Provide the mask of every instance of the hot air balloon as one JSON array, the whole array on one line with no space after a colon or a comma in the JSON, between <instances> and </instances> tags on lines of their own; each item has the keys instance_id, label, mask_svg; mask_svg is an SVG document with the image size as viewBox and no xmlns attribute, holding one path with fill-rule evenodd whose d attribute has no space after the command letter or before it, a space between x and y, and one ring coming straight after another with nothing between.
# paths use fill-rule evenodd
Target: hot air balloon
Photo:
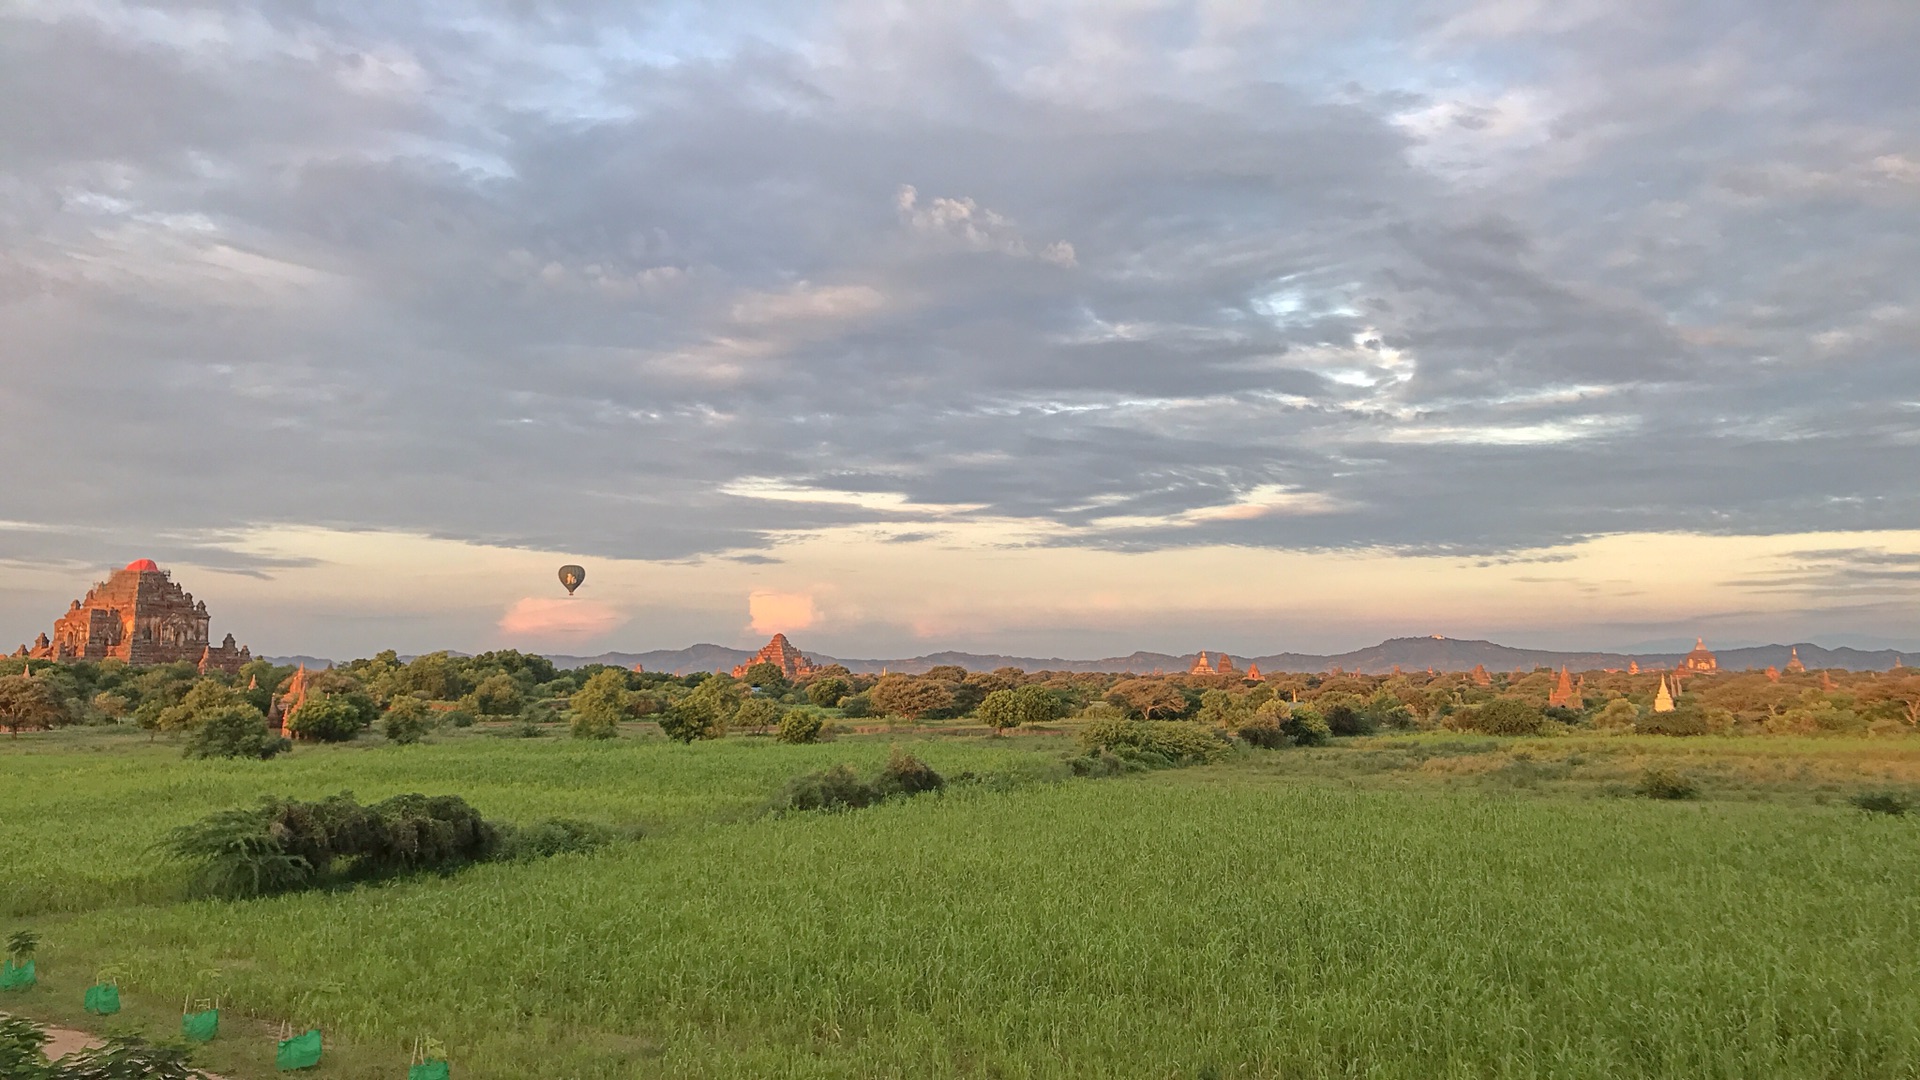
<instances>
[{"instance_id":1,"label":"hot air balloon","mask_svg":"<svg viewBox=\"0 0 1920 1080\"><path fill-rule=\"evenodd\" d=\"M581 566L569 564L562 566L559 570L559 579L570 596L583 583L585 576L585 571Z\"/></svg>"}]
</instances>

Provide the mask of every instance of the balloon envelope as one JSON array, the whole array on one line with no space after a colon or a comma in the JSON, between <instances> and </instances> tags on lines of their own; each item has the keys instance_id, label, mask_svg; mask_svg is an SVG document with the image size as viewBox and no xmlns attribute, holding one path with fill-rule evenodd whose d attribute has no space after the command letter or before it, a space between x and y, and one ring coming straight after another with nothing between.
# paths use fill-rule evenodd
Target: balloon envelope
<instances>
[{"instance_id":1,"label":"balloon envelope","mask_svg":"<svg viewBox=\"0 0 1920 1080\"><path fill-rule=\"evenodd\" d=\"M559 579L571 596L584 580L585 572L581 566L569 564L561 567L559 571Z\"/></svg>"}]
</instances>

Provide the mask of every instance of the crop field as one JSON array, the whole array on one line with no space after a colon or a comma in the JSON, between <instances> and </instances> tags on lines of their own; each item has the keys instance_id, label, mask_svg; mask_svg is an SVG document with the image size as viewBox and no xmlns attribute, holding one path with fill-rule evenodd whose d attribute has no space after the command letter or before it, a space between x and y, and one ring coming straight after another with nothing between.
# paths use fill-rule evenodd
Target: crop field
<instances>
[{"instance_id":1,"label":"crop field","mask_svg":"<svg viewBox=\"0 0 1920 1080\"><path fill-rule=\"evenodd\" d=\"M919 739L910 748L936 768L1004 778L856 811L772 817L754 812L788 776L835 762L884 760L888 736L793 747L738 737L689 747L629 738L606 744L466 737L418 747L305 748L277 762L185 762L161 746L89 733L0 746L1 924L39 933L44 986L0 1007L75 1021L80 988L110 965L133 1002L125 1021L163 1028L186 995L218 993L233 1013L324 1028L331 1046L321 1077L397 1077L417 1037L444 1040L461 1078L796 1077L1920 1077L1920 829L1913 818L1861 813L1844 796L1920 782L1920 754L1904 742L1600 739L1372 738L1315 750L1249 751L1216 765L1095 779L1068 778L1059 737ZM647 826L648 836L589 854L477 866L450 875L242 902L189 901L152 843L173 825L271 793L314 797L345 788L366 799L401 791L461 793L487 814L517 821L556 814ZM1658 802L1629 794L1643 768L1663 761L1701 779L1701 799ZM271 1053L222 1037L203 1059L238 1080L269 1076Z\"/></svg>"}]
</instances>

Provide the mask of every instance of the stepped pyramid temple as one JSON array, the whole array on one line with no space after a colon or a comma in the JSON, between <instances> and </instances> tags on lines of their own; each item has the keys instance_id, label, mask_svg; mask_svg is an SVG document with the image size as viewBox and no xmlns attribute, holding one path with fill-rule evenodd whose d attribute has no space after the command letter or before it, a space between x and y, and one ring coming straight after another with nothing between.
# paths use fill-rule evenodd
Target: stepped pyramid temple
<instances>
[{"instance_id":1,"label":"stepped pyramid temple","mask_svg":"<svg viewBox=\"0 0 1920 1080\"><path fill-rule=\"evenodd\" d=\"M1260 672L1257 663L1251 662L1244 676L1244 681L1251 682L1261 682L1265 681L1265 676Z\"/></svg>"},{"instance_id":2,"label":"stepped pyramid temple","mask_svg":"<svg viewBox=\"0 0 1920 1080\"><path fill-rule=\"evenodd\" d=\"M43 632L31 648L24 646L13 655L63 661L118 659L135 666L186 661L196 663L202 672L215 669L233 674L252 658L249 647L238 646L230 633L219 646L211 645L209 633L210 618L204 601L197 601L150 559L139 559L90 588L83 600L74 600L67 612L56 621L51 639Z\"/></svg>"},{"instance_id":3,"label":"stepped pyramid temple","mask_svg":"<svg viewBox=\"0 0 1920 1080\"><path fill-rule=\"evenodd\" d=\"M1784 670L1789 674L1804 674L1806 670L1805 665L1798 656L1797 646L1791 648L1791 654L1790 659Z\"/></svg>"},{"instance_id":4,"label":"stepped pyramid temple","mask_svg":"<svg viewBox=\"0 0 1920 1080\"><path fill-rule=\"evenodd\" d=\"M1696 647L1680 661L1678 670L1690 673L1709 673L1717 671L1717 657L1705 647L1703 638L1696 638Z\"/></svg>"},{"instance_id":5,"label":"stepped pyramid temple","mask_svg":"<svg viewBox=\"0 0 1920 1080\"><path fill-rule=\"evenodd\" d=\"M772 663L780 668L784 677L791 682L809 677L818 669L811 659L799 653L782 633L776 633L769 642L750 659L732 670L732 677L743 678L749 668L760 663Z\"/></svg>"}]
</instances>

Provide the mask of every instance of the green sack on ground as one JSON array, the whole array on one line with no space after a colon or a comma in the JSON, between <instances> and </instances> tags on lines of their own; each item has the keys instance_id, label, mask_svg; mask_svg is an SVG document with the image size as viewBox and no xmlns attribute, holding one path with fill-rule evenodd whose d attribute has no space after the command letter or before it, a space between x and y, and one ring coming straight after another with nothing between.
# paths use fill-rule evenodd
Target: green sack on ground
<instances>
[{"instance_id":1,"label":"green sack on ground","mask_svg":"<svg viewBox=\"0 0 1920 1080\"><path fill-rule=\"evenodd\" d=\"M431 1060L424 1063L410 1066L407 1080L450 1080L450 1070L447 1061Z\"/></svg>"},{"instance_id":2,"label":"green sack on ground","mask_svg":"<svg viewBox=\"0 0 1920 1080\"><path fill-rule=\"evenodd\" d=\"M279 1042L276 1057L276 1067L282 1071L309 1068L319 1064L322 1054L322 1039L318 1029Z\"/></svg>"},{"instance_id":3,"label":"green sack on ground","mask_svg":"<svg viewBox=\"0 0 1920 1080\"><path fill-rule=\"evenodd\" d=\"M0 969L0 990L13 991L29 989L36 985L35 961L29 960L21 964L8 959Z\"/></svg>"},{"instance_id":4,"label":"green sack on ground","mask_svg":"<svg viewBox=\"0 0 1920 1080\"><path fill-rule=\"evenodd\" d=\"M217 1033L219 1016L217 1008L200 1012L183 1014L181 1026L182 1034L189 1042L204 1043L212 1040Z\"/></svg>"},{"instance_id":5,"label":"green sack on ground","mask_svg":"<svg viewBox=\"0 0 1920 1080\"><path fill-rule=\"evenodd\" d=\"M84 1009L87 1013L104 1016L118 1013L121 1007L118 987L110 984L97 984L85 990L84 1001Z\"/></svg>"}]
</instances>

